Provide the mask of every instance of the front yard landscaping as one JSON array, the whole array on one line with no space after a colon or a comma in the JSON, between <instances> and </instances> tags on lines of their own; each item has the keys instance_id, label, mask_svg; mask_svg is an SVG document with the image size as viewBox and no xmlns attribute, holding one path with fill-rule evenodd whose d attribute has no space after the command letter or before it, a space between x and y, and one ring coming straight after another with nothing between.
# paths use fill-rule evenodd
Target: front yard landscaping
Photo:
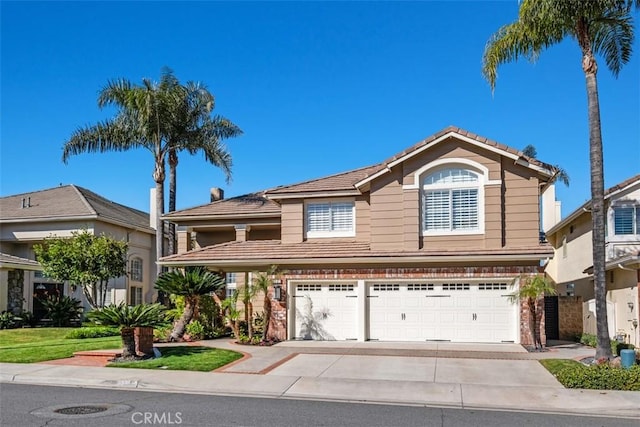
<instances>
[{"instance_id":1,"label":"front yard landscaping","mask_svg":"<svg viewBox=\"0 0 640 427\"><path fill-rule=\"evenodd\" d=\"M73 356L73 353L79 351L121 348L121 337L110 337L83 339L68 339L64 337L75 328L19 328L21 329L0 330L0 362L11 363L32 363L65 358Z\"/></svg>"},{"instance_id":2,"label":"front yard landscaping","mask_svg":"<svg viewBox=\"0 0 640 427\"><path fill-rule=\"evenodd\" d=\"M618 367L613 367L606 363L597 365L586 366L579 362L574 360L558 359L544 359L539 361L547 370L557 378L560 383L567 388L593 389L600 390L617 390L640 391L640 365L634 365L627 369Z\"/></svg>"},{"instance_id":3,"label":"front yard landscaping","mask_svg":"<svg viewBox=\"0 0 640 427\"><path fill-rule=\"evenodd\" d=\"M241 358L242 354L234 351L200 346L186 346L163 347L159 348L162 356L159 358L127 362L113 362L107 366L112 367L135 368L146 369L157 369L178 370L201 371L206 372L214 370Z\"/></svg>"}]
</instances>

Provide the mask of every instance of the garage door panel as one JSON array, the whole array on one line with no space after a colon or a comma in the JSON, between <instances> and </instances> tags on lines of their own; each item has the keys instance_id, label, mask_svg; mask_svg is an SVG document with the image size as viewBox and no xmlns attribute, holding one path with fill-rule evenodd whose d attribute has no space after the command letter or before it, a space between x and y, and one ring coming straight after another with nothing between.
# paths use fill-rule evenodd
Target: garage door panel
<instances>
[{"instance_id":1,"label":"garage door panel","mask_svg":"<svg viewBox=\"0 0 640 427\"><path fill-rule=\"evenodd\" d=\"M422 341L427 340L443 340L465 342L498 342L515 340L515 320L516 308L505 296L507 284L503 283L473 284L452 282L445 284L369 284L367 291L378 298L368 299L368 309L370 313L369 337L373 339ZM386 311L390 316L381 315L380 311Z\"/></svg>"},{"instance_id":2,"label":"garage door panel","mask_svg":"<svg viewBox=\"0 0 640 427\"><path fill-rule=\"evenodd\" d=\"M295 288L294 298L295 304L295 324L294 337L298 339L327 340L357 339L357 298L349 298L357 295L354 285L336 284L298 284Z\"/></svg>"}]
</instances>

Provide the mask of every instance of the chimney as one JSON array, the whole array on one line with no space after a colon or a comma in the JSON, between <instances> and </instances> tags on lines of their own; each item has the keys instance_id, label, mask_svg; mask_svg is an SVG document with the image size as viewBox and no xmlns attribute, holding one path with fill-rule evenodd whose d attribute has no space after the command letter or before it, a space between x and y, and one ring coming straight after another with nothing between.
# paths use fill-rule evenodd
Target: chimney
<instances>
[{"instance_id":1,"label":"chimney","mask_svg":"<svg viewBox=\"0 0 640 427\"><path fill-rule=\"evenodd\" d=\"M212 187L210 190L210 201L213 202L224 199L224 190L218 187Z\"/></svg>"},{"instance_id":2,"label":"chimney","mask_svg":"<svg viewBox=\"0 0 640 427\"><path fill-rule=\"evenodd\" d=\"M150 194L150 228L155 229L156 229L156 219L157 215L156 208L156 189L151 187Z\"/></svg>"},{"instance_id":3,"label":"chimney","mask_svg":"<svg viewBox=\"0 0 640 427\"><path fill-rule=\"evenodd\" d=\"M250 232L250 225L242 224L237 224L234 226L236 233L236 242L242 242L246 241L248 236L247 237L249 230Z\"/></svg>"}]
</instances>

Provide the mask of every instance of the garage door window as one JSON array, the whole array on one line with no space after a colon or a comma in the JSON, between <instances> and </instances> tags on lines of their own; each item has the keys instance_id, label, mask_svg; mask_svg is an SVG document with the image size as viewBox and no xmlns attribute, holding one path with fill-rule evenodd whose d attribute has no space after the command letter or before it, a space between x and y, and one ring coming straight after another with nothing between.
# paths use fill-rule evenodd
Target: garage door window
<instances>
[{"instance_id":1,"label":"garage door window","mask_svg":"<svg viewBox=\"0 0 640 427\"><path fill-rule=\"evenodd\" d=\"M320 292L322 288L323 287L319 284L299 284L295 287L297 291L310 292Z\"/></svg>"},{"instance_id":2,"label":"garage door window","mask_svg":"<svg viewBox=\"0 0 640 427\"><path fill-rule=\"evenodd\" d=\"M407 287L407 291L432 291L434 290L434 286L435 285L431 284L421 283L423 284L408 284Z\"/></svg>"},{"instance_id":3,"label":"garage door window","mask_svg":"<svg viewBox=\"0 0 640 427\"><path fill-rule=\"evenodd\" d=\"M329 291L332 292L351 292L355 289L353 284L330 284L329 287Z\"/></svg>"},{"instance_id":4,"label":"garage door window","mask_svg":"<svg viewBox=\"0 0 640 427\"><path fill-rule=\"evenodd\" d=\"M373 289L375 291L398 291L401 289L400 288L399 284L374 284Z\"/></svg>"},{"instance_id":5,"label":"garage door window","mask_svg":"<svg viewBox=\"0 0 640 427\"><path fill-rule=\"evenodd\" d=\"M495 290L507 290L507 284L505 283L480 283L477 288L481 291L488 290L486 291Z\"/></svg>"},{"instance_id":6,"label":"garage door window","mask_svg":"<svg viewBox=\"0 0 640 427\"><path fill-rule=\"evenodd\" d=\"M470 285L467 283L454 283L450 284L443 284L443 290L446 291L466 291L470 290Z\"/></svg>"}]
</instances>

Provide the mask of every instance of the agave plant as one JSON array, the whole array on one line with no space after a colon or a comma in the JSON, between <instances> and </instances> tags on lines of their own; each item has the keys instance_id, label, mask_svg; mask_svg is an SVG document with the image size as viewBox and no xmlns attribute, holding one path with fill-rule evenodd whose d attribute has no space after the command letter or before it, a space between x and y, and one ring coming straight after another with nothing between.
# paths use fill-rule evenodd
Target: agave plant
<instances>
[{"instance_id":1,"label":"agave plant","mask_svg":"<svg viewBox=\"0 0 640 427\"><path fill-rule=\"evenodd\" d=\"M166 325L166 320L165 307L160 304L141 304L133 306L128 306L123 302L117 305L113 304L100 309L96 309L88 313L87 317L95 323L106 326L114 326L119 327L123 346L122 358L133 358L137 357L135 346L135 340L134 331L136 327L157 327Z\"/></svg>"}]
</instances>

